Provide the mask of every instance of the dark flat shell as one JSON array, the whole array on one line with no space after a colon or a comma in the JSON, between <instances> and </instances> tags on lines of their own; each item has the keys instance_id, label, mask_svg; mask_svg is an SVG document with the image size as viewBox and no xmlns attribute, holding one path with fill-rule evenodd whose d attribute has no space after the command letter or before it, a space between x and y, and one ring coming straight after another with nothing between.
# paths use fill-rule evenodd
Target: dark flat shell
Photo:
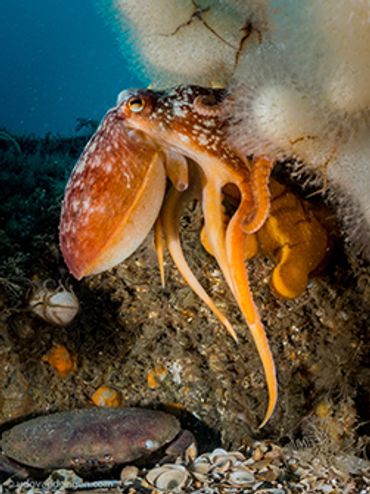
<instances>
[{"instance_id":1,"label":"dark flat shell","mask_svg":"<svg viewBox=\"0 0 370 494\"><path fill-rule=\"evenodd\" d=\"M179 423L174 416L158 411L135 408L121 409L113 409L94 408L63 412L40 417L22 423L5 432L2 437L1 445L4 454L14 460L28 466L45 469L68 468L77 468L86 466L111 465L125 463L145 456L156 450L172 440L178 434L180 427Z\"/></svg>"}]
</instances>

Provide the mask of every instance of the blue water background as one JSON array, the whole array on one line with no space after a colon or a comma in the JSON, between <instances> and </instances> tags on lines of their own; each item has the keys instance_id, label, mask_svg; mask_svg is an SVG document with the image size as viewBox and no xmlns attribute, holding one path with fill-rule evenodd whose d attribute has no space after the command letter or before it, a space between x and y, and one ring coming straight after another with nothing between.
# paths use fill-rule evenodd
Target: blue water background
<instances>
[{"instance_id":1,"label":"blue water background","mask_svg":"<svg viewBox=\"0 0 370 494\"><path fill-rule=\"evenodd\" d=\"M134 68L129 56L131 51L128 42L124 48L126 54L122 52L111 22L107 22L107 18L99 13L94 0L1 0L0 29L0 128L6 127L11 133L33 133L41 136L48 132L73 135L77 118L82 117L100 120L108 108L114 105L117 95L123 88L143 86L147 83Z\"/></svg>"}]
</instances>

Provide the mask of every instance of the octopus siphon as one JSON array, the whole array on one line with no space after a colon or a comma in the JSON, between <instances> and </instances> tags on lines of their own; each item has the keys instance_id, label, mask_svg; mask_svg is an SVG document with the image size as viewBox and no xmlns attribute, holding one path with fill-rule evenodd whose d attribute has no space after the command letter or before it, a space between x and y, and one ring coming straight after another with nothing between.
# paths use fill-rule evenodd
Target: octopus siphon
<instances>
[{"instance_id":1,"label":"octopus siphon","mask_svg":"<svg viewBox=\"0 0 370 494\"><path fill-rule=\"evenodd\" d=\"M264 327L250 289L246 264L250 242L265 224L270 212L270 176L274 162L266 156L257 156L249 159L228 143L228 122L224 115L223 106L226 96L225 90L191 86L180 86L167 91L129 90L121 92L115 107L109 110L75 166L65 192L60 225L60 246L69 270L77 278L102 272L120 263L136 250L154 226L156 247L162 280L164 284L163 251L167 248L177 268L187 283L215 315L234 339L238 342L237 334L229 321L202 287L186 261L181 245L179 230L180 218L189 201L200 199L204 220L202 243L215 258L248 326L262 362L269 396L267 408L260 428L268 422L276 406L278 389L275 365ZM226 212L224 199L229 197L233 207ZM168 178L171 186L166 187Z\"/></svg>"}]
</instances>

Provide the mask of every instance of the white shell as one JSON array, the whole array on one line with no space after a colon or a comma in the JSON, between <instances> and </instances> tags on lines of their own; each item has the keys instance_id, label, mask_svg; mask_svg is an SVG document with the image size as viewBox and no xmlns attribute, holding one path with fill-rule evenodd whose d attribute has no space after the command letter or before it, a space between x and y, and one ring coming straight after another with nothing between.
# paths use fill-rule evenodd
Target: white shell
<instances>
[{"instance_id":1,"label":"white shell","mask_svg":"<svg viewBox=\"0 0 370 494\"><path fill-rule=\"evenodd\" d=\"M192 467L192 471L201 474L207 474L211 468L212 466L208 458L207 458L203 455L202 455L195 460Z\"/></svg>"},{"instance_id":2,"label":"white shell","mask_svg":"<svg viewBox=\"0 0 370 494\"><path fill-rule=\"evenodd\" d=\"M29 301L29 308L37 315L49 323L63 326L69 324L79 312L80 306L79 302L75 294L71 291L63 287L61 287L54 289L43 286L35 291L32 295Z\"/></svg>"},{"instance_id":3,"label":"white shell","mask_svg":"<svg viewBox=\"0 0 370 494\"><path fill-rule=\"evenodd\" d=\"M165 464L161 466L150 470L146 476L146 480L152 485L156 488L163 491L175 491L181 489L186 483L189 477L189 473L185 467L181 465L169 464Z\"/></svg>"},{"instance_id":4,"label":"white shell","mask_svg":"<svg viewBox=\"0 0 370 494\"><path fill-rule=\"evenodd\" d=\"M234 451L228 452L222 449L215 449L210 455L210 459L213 464L215 467L222 464L226 461L230 462L233 466L239 464L245 460L245 456L240 452L238 451Z\"/></svg>"},{"instance_id":5,"label":"white shell","mask_svg":"<svg viewBox=\"0 0 370 494\"><path fill-rule=\"evenodd\" d=\"M208 477L219 478L221 476L227 475L227 473L236 469L243 469L242 463L247 460L241 452L237 451L228 452L221 448L217 448L212 452L201 455L193 463L191 471L193 476L200 481L205 481Z\"/></svg>"},{"instance_id":6,"label":"white shell","mask_svg":"<svg viewBox=\"0 0 370 494\"><path fill-rule=\"evenodd\" d=\"M228 477L228 484L229 482L232 486L239 487L245 487L249 486L255 482L255 479L253 474L250 470L243 468L238 468L230 473Z\"/></svg>"},{"instance_id":7,"label":"white shell","mask_svg":"<svg viewBox=\"0 0 370 494\"><path fill-rule=\"evenodd\" d=\"M195 443L191 443L189 447L186 449L184 457L185 457L185 463L188 464L192 462L196 459L198 452L197 447Z\"/></svg>"},{"instance_id":8,"label":"white shell","mask_svg":"<svg viewBox=\"0 0 370 494\"><path fill-rule=\"evenodd\" d=\"M139 470L136 466L128 465L122 469L120 476L121 481L123 482L135 480L138 476Z\"/></svg>"},{"instance_id":9,"label":"white shell","mask_svg":"<svg viewBox=\"0 0 370 494\"><path fill-rule=\"evenodd\" d=\"M197 480L201 481L205 481L212 467L208 457L205 455L201 455L200 457L196 458L192 466L191 470L193 475Z\"/></svg>"}]
</instances>

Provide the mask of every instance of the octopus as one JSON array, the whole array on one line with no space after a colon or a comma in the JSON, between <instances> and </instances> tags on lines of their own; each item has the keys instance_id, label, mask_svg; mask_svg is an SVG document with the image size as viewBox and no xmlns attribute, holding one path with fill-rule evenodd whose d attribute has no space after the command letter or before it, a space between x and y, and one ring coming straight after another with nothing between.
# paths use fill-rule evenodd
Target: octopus
<instances>
[{"instance_id":1,"label":"octopus","mask_svg":"<svg viewBox=\"0 0 370 494\"><path fill-rule=\"evenodd\" d=\"M251 333L263 367L268 393L268 404L260 428L270 420L277 402L278 390L276 370L268 339L249 285L246 260L254 255L258 241L256 237L268 220L271 207L270 176L274 163L268 156L246 157L228 143L228 122L224 115L225 90L195 86L178 86L167 91L139 90L127 90L120 93L115 107L109 110L75 166L67 186L61 214L60 231L60 246L69 271L78 279L107 270L121 262L134 252L154 226L156 247L162 280L164 284L163 254L167 248L177 268L186 282L209 308L237 343L238 337L231 323L204 289L188 265L181 244L179 229L180 217L190 201L197 199L201 202L204 222L201 238L203 244L214 257ZM279 254L286 242L286 237L276 235L271 248ZM285 248L283 259L286 264L291 258ZM227 198L231 207L225 208Z\"/></svg>"}]
</instances>

